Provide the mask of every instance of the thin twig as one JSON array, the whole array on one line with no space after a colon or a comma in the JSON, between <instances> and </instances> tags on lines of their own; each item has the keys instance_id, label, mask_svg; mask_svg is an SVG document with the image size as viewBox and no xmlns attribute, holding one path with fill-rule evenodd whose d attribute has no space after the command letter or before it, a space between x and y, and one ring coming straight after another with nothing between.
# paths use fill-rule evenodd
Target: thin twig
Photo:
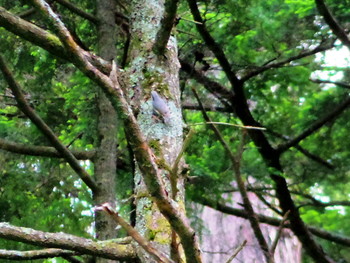
<instances>
[{"instance_id":1,"label":"thin twig","mask_svg":"<svg viewBox=\"0 0 350 263\"><path fill-rule=\"evenodd\" d=\"M287 211L283 217L277 231L276 236L270 248L270 252L273 256L274 255L278 242L281 236L284 225L288 218L290 211Z\"/></svg>"},{"instance_id":2,"label":"thin twig","mask_svg":"<svg viewBox=\"0 0 350 263\"><path fill-rule=\"evenodd\" d=\"M247 243L247 240L244 240L242 244L235 250L233 254L226 262L226 263L230 263L238 254L244 247Z\"/></svg>"},{"instance_id":3,"label":"thin twig","mask_svg":"<svg viewBox=\"0 0 350 263\"><path fill-rule=\"evenodd\" d=\"M189 126L204 125L210 125L214 124L219 125L223 125L236 127L244 129L248 129L261 130L265 130L267 129L263 127L247 126L241 125L228 123L220 122L213 122L212 121L208 122L198 123L188 124Z\"/></svg>"}]
</instances>

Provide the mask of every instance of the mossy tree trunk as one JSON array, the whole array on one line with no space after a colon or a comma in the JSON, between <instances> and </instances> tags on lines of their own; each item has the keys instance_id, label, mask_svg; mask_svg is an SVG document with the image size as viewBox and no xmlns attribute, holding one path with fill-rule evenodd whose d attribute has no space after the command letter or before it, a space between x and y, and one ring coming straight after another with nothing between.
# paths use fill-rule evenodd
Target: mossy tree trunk
<instances>
[{"instance_id":1,"label":"mossy tree trunk","mask_svg":"<svg viewBox=\"0 0 350 263\"><path fill-rule=\"evenodd\" d=\"M170 37L164 55L159 56L154 53L153 49L164 13L164 1L156 0L135 0L131 2L132 13L130 18L131 24L131 49L128 73L129 97L136 113L138 122L149 144L155 153L159 167L162 168L162 178L169 196L173 195L171 184L169 168L172 167L182 147L183 139L183 124L180 104L179 71L180 67L177 56L177 45L175 37ZM136 228L140 233L166 254L171 255L171 246L174 235L167 220L162 215L148 193L139 168L135 173L135 182ZM161 118L154 118L152 104L151 91L157 91L167 103L171 113L170 122L165 124ZM175 199L178 204L179 209L184 209L184 187L183 178L177 177L175 184L177 191ZM138 254L142 262L153 262L149 255L139 248Z\"/></svg>"}]
</instances>

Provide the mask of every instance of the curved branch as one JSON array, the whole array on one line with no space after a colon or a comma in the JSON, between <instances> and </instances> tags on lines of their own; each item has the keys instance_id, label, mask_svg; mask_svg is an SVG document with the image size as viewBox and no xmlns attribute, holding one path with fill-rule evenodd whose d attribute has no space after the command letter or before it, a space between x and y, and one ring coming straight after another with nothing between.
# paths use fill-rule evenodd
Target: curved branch
<instances>
[{"instance_id":1,"label":"curved branch","mask_svg":"<svg viewBox=\"0 0 350 263\"><path fill-rule=\"evenodd\" d=\"M8 240L12 240L49 248L57 248L74 251L79 253L97 256L105 258L124 261L123 260L136 258L136 253L131 244L121 244L110 241L112 240L96 242L90 239L83 238L63 233L52 233L39 231L29 228L19 227L13 226L7 223L0 223L0 237Z\"/></svg>"},{"instance_id":2,"label":"curved branch","mask_svg":"<svg viewBox=\"0 0 350 263\"><path fill-rule=\"evenodd\" d=\"M319 12L334 34L339 38L342 43L350 49L350 40L347 35L343 28L342 28L333 16L323 0L315 0L316 6Z\"/></svg>"},{"instance_id":3,"label":"curved branch","mask_svg":"<svg viewBox=\"0 0 350 263\"><path fill-rule=\"evenodd\" d=\"M21 88L14 78L14 77L7 66L2 56L0 56L0 68L17 102L18 106L22 111L37 127L56 149L62 155L72 168L79 176L86 185L94 192L98 191L98 187L92 178L80 164L73 154L62 144L52 130L30 106L26 100Z\"/></svg>"},{"instance_id":4,"label":"curved branch","mask_svg":"<svg viewBox=\"0 0 350 263\"><path fill-rule=\"evenodd\" d=\"M4 28L14 34L44 49L56 56L64 59L68 61L72 62L72 58L62 44L58 37L23 19L19 17L12 14L2 7L0 7L0 26ZM109 72L110 70L111 64L97 56L90 53L86 51L82 51L85 58L99 69L104 72Z\"/></svg>"},{"instance_id":5,"label":"curved branch","mask_svg":"<svg viewBox=\"0 0 350 263\"><path fill-rule=\"evenodd\" d=\"M39 146L23 144L5 140L1 138L0 139L0 149L3 150L14 153L34 156L51 157L53 157L58 158L63 157L54 147L44 146ZM95 150L85 151L81 151L71 150L72 154L79 160L86 160L91 159L93 158L95 154Z\"/></svg>"},{"instance_id":6,"label":"curved branch","mask_svg":"<svg viewBox=\"0 0 350 263\"><path fill-rule=\"evenodd\" d=\"M350 105L350 96L349 96L339 105L331 112L322 118L318 120L300 134L294 138L285 143L278 146L277 149L278 152L282 153L289 149L290 147L294 147L295 146L301 141L309 136L319 129L328 122L337 117L347 109Z\"/></svg>"}]
</instances>

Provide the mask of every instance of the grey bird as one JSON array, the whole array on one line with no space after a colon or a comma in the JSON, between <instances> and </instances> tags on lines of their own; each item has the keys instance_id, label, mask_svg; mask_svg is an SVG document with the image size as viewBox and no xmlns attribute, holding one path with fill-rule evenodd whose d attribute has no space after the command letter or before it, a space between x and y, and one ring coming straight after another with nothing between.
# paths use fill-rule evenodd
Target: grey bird
<instances>
[{"instance_id":1,"label":"grey bird","mask_svg":"<svg viewBox=\"0 0 350 263\"><path fill-rule=\"evenodd\" d=\"M155 91L151 91L153 109L156 114L161 115L165 124L169 124L170 122L170 111L164 99Z\"/></svg>"}]
</instances>

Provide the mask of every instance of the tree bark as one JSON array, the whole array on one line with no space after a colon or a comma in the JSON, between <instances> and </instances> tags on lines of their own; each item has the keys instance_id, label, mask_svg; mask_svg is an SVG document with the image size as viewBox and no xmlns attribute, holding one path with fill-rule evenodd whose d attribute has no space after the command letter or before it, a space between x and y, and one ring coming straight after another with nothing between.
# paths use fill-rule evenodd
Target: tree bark
<instances>
[{"instance_id":1,"label":"tree bark","mask_svg":"<svg viewBox=\"0 0 350 263\"><path fill-rule=\"evenodd\" d=\"M97 101L98 113L98 145L94 162L94 169L95 179L98 186L98 191L93 193L94 202L96 206L106 202L110 203L114 208L116 203L116 173L117 159L116 155L117 145L117 113L109 100L102 90L99 89ZM111 61L116 57L116 34L114 18L115 0L98 0L96 3L96 14L99 21L97 29L98 45L98 53L103 59ZM96 212L95 217L95 225L96 237L100 240L105 240L115 238L117 234L116 228L116 224L110 216L100 212ZM98 258L96 261L100 263L113 262L115 261Z\"/></svg>"}]
</instances>

